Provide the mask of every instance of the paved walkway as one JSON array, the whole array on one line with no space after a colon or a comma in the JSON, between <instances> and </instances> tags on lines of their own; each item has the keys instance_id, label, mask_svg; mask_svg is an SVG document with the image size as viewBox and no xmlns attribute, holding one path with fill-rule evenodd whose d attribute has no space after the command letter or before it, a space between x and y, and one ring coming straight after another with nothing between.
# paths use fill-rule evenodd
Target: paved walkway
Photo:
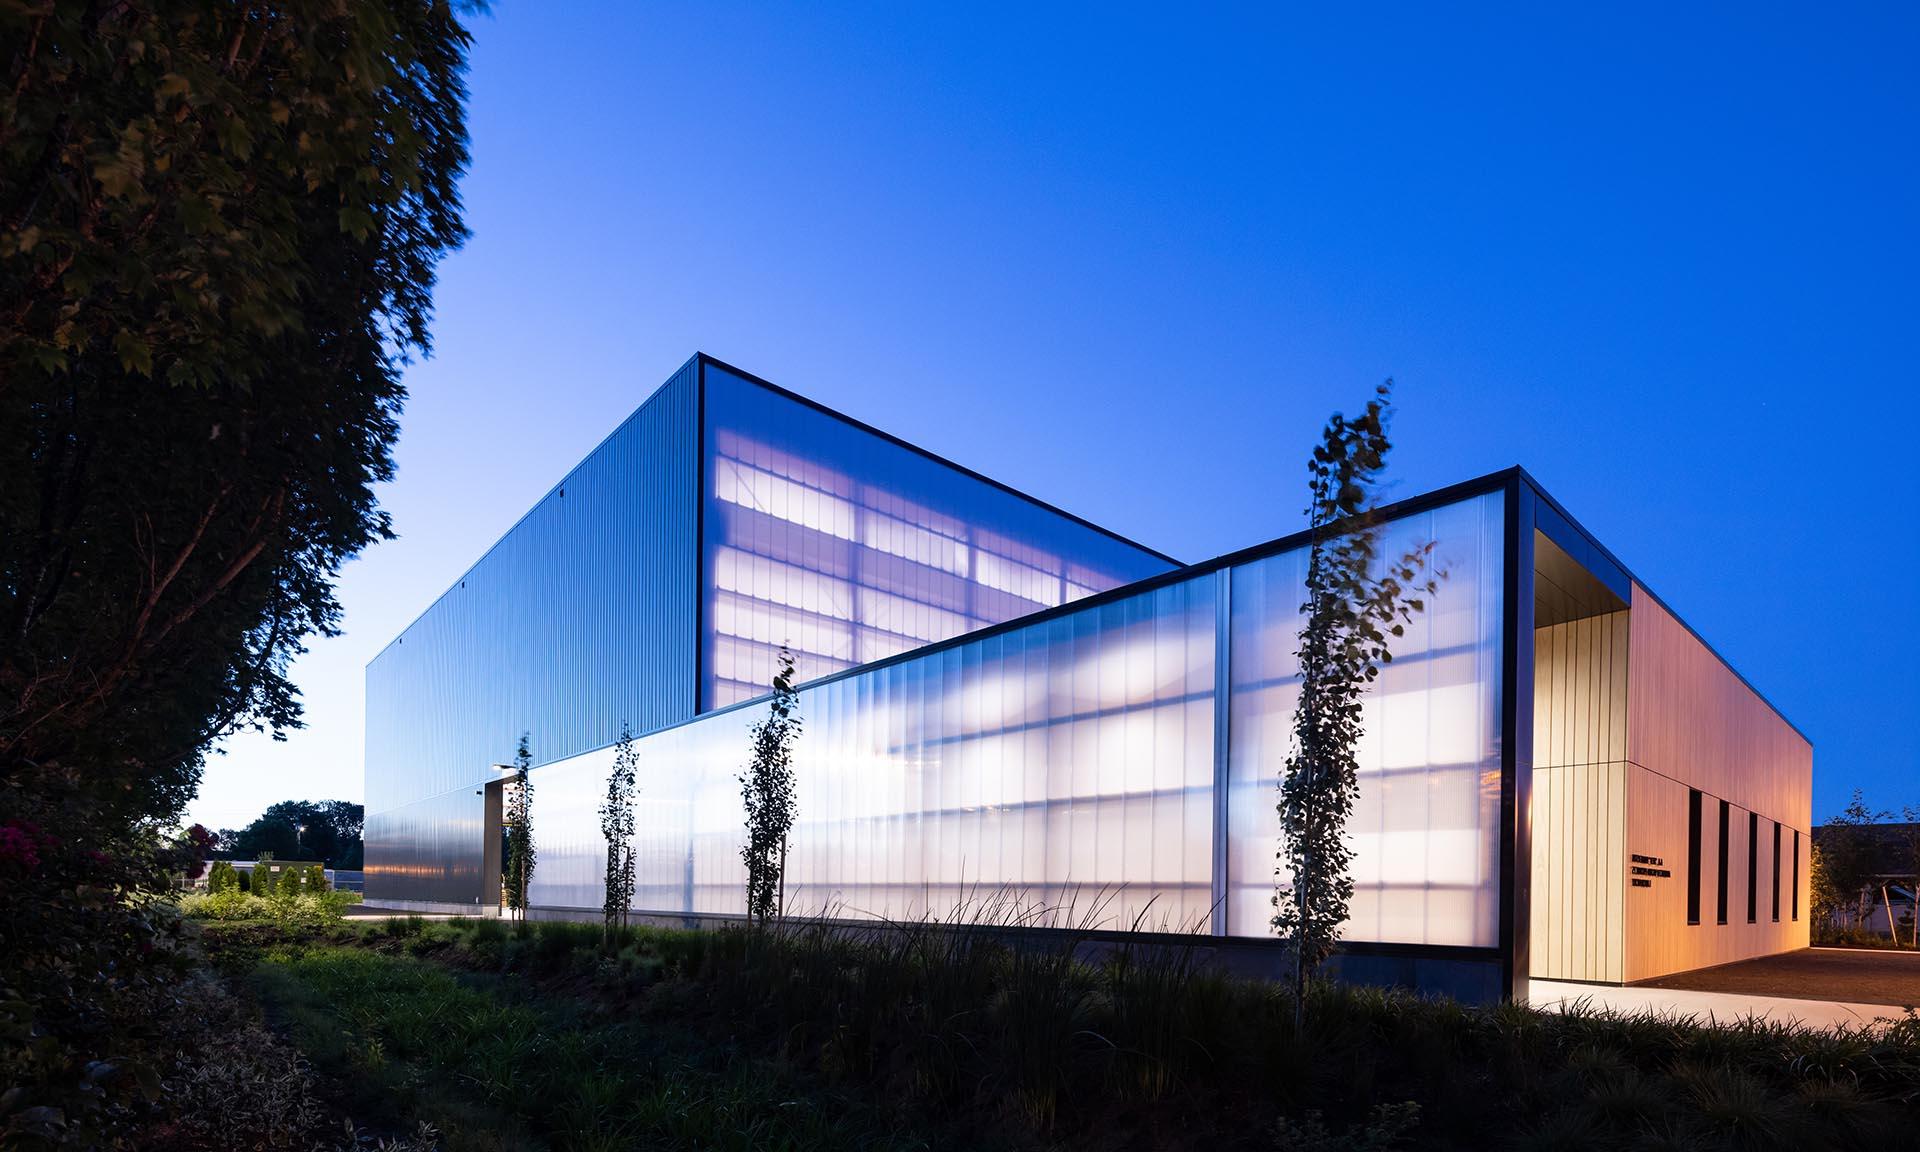
<instances>
[{"instance_id":1,"label":"paved walkway","mask_svg":"<svg viewBox=\"0 0 1920 1152\"><path fill-rule=\"evenodd\" d=\"M1920 955L1910 951L1815 947L1643 981L1642 986L1805 1000L1832 1000L1867 1004L1920 1005Z\"/></svg>"},{"instance_id":2,"label":"paved walkway","mask_svg":"<svg viewBox=\"0 0 1920 1152\"><path fill-rule=\"evenodd\" d=\"M1583 1001L1594 1007L1629 1013L1650 1012L1661 1015L1697 1017L1704 1022L1729 1023L1755 1016L1779 1022L1794 1022L1822 1029L1842 1025L1857 1027L1874 1023L1876 1019L1901 1019L1905 1011L1899 1006L1724 992L1642 986L1614 987L1540 980L1532 980L1530 1002L1540 1008L1562 1009Z\"/></svg>"}]
</instances>

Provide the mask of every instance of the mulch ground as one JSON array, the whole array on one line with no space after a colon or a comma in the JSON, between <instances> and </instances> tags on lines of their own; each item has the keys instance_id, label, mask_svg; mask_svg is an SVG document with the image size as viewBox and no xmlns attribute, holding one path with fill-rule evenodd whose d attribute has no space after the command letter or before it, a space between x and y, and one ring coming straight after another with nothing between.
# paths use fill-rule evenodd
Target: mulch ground
<instances>
[{"instance_id":1,"label":"mulch ground","mask_svg":"<svg viewBox=\"0 0 1920 1152\"><path fill-rule=\"evenodd\" d=\"M1889 1005L1920 1006L1920 953L1831 948L1812 948L1640 982L1641 986L1765 996Z\"/></svg>"}]
</instances>

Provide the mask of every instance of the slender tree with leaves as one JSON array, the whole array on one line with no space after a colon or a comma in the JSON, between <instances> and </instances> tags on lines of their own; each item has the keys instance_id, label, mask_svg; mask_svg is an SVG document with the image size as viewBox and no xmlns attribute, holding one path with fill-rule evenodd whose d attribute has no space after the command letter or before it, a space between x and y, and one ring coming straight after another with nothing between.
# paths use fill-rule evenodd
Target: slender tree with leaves
<instances>
[{"instance_id":1,"label":"slender tree with leaves","mask_svg":"<svg viewBox=\"0 0 1920 1152\"><path fill-rule=\"evenodd\" d=\"M1277 859L1274 927L1294 948L1296 1018L1303 1013L1307 980L1332 952L1350 907L1352 851L1344 835L1358 789L1356 751L1363 734L1364 696L1391 654L1390 638L1400 636L1437 585L1429 566L1431 542L1380 564L1377 490L1386 463L1392 382L1388 380L1357 418L1332 415L1309 464L1311 501L1307 510L1311 533L1304 621L1296 652L1301 678L1300 695L1293 721L1292 746L1280 781L1278 809L1283 836Z\"/></svg>"},{"instance_id":2,"label":"slender tree with leaves","mask_svg":"<svg viewBox=\"0 0 1920 1152\"><path fill-rule=\"evenodd\" d=\"M784 883L789 837L797 815L797 784L793 766L795 746L803 728L794 681L795 660L788 649L781 647L768 716L750 729L750 760L746 769L739 777L745 814L746 841L740 852L747 869L747 912L760 925L783 914Z\"/></svg>"},{"instance_id":3,"label":"slender tree with leaves","mask_svg":"<svg viewBox=\"0 0 1920 1152\"><path fill-rule=\"evenodd\" d=\"M525 917L529 884L535 869L537 855L534 842L531 814L533 792L530 776L531 760L529 734L522 734L515 757L511 794L505 820L507 827L507 847L504 874L509 909L521 918Z\"/></svg>"},{"instance_id":4,"label":"slender tree with leaves","mask_svg":"<svg viewBox=\"0 0 1920 1152\"><path fill-rule=\"evenodd\" d=\"M634 838L636 831L635 804L637 769L637 756L630 727L623 722L608 780L607 794L599 810L602 831L606 844L606 862L603 909L603 945L611 951L616 938L616 929L626 928L635 882Z\"/></svg>"}]
</instances>

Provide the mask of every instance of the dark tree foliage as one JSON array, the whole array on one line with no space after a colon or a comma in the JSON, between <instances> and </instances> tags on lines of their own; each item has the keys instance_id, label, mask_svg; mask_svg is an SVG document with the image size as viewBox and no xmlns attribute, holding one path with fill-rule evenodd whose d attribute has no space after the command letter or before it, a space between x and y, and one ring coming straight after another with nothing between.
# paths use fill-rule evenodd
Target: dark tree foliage
<instances>
[{"instance_id":1,"label":"dark tree foliage","mask_svg":"<svg viewBox=\"0 0 1920 1152\"><path fill-rule=\"evenodd\" d=\"M221 835L220 853L229 859L253 860L268 852L278 859L320 860L328 867L353 871L363 867L363 805L340 800L317 802L289 800L270 805L261 816L239 831Z\"/></svg>"},{"instance_id":2,"label":"dark tree foliage","mask_svg":"<svg viewBox=\"0 0 1920 1152\"><path fill-rule=\"evenodd\" d=\"M6 803L83 829L173 817L194 791L207 744L238 725L279 731L299 724L298 696L285 671L307 637L337 631L332 579L344 559L391 532L371 487L390 476L405 359L426 351L436 262L465 239L456 182L468 162L463 80L469 36L444 0L147 0L122 4L42 0L0 5L0 774Z\"/></svg>"},{"instance_id":3,"label":"dark tree foliage","mask_svg":"<svg viewBox=\"0 0 1920 1152\"><path fill-rule=\"evenodd\" d=\"M1816 909L1816 914L1838 919L1839 928L1861 929L1871 912L1873 898L1878 893L1879 851L1873 826L1889 819L1893 813L1870 808L1861 789L1855 789L1847 806L1819 830L1821 879L1831 891L1832 907Z\"/></svg>"},{"instance_id":4,"label":"dark tree foliage","mask_svg":"<svg viewBox=\"0 0 1920 1152\"><path fill-rule=\"evenodd\" d=\"M1912 901L1906 915L1909 946L1920 950L1920 806L1908 805L1903 810L1905 825L1896 835L1896 866L1906 874Z\"/></svg>"},{"instance_id":5,"label":"dark tree foliage","mask_svg":"<svg viewBox=\"0 0 1920 1152\"><path fill-rule=\"evenodd\" d=\"M1378 547L1377 491L1390 443L1387 433L1391 383L1387 381L1359 417L1331 416L1309 465L1311 502L1307 510L1312 534L1303 625L1296 652L1302 683L1293 721L1293 745L1281 778L1278 808L1283 835L1277 863L1274 928L1294 946L1297 1013L1304 1004L1307 977L1331 954L1350 904L1352 852L1344 834L1357 792L1356 748L1363 735L1364 696L1383 663L1391 662L1390 639L1399 636L1436 586L1427 569L1431 543L1382 563Z\"/></svg>"},{"instance_id":6,"label":"dark tree foliage","mask_svg":"<svg viewBox=\"0 0 1920 1152\"><path fill-rule=\"evenodd\" d=\"M123 1133L147 1105L150 1072L129 1055L141 997L171 986L174 924L157 897L205 845L163 834L196 787L204 748L237 725L281 730L298 723L298 699L285 671L307 637L334 632L339 614L330 583L343 560L390 531L371 488L390 474L405 357L426 353L435 265L465 238L456 183L467 162L463 77L469 38L444 0L15 0L0 4L0 957L0 1001L10 1006L0 1037L0 1146L57 1139L78 1147L138 1146Z\"/></svg>"}]
</instances>

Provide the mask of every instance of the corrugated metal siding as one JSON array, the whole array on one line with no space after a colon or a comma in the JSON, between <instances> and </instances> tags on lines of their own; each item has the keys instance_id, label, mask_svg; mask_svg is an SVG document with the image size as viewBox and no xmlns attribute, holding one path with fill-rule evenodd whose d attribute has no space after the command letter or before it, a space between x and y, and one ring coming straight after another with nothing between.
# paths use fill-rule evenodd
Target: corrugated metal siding
<instances>
[{"instance_id":1,"label":"corrugated metal siding","mask_svg":"<svg viewBox=\"0 0 1920 1152\"><path fill-rule=\"evenodd\" d=\"M369 901L397 900L478 906L482 892L484 798L472 788L461 789L383 812L367 814L365 825L365 898Z\"/></svg>"},{"instance_id":2,"label":"corrugated metal siding","mask_svg":"<svg viewBox=\"0 0 1920 1152\"><path fill-rule=\"evenodd\" d=\"M570 757L613 741L623 720L642 732L693 716L697 561L695 482L699 447L696 363L691 361L583 461L452 588L367 667L366 791L370 827L376 814L490 779L490 765L512 759L520 733L531 731L536 764ZM369 838L369 870L378 850Z\"/></svg>"}]
</instances>

